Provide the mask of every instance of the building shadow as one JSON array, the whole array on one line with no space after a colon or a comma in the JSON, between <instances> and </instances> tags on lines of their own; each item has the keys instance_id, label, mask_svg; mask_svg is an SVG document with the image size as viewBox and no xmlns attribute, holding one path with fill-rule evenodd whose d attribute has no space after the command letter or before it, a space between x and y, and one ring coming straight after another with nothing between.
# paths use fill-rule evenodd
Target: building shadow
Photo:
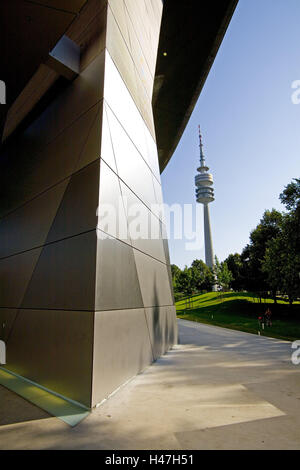
<instances>
[{"instance_id":1,"label":"building shadow","mask_svg":"<svg viewBox=\"0 0 300 470\"><path fill-rule=\"evenodd\" d=\"M50 418L52 416L45 411L31 403L25 399L13 392L0 385L0 427L7 425Z\"/></svg>"}]
</instances>

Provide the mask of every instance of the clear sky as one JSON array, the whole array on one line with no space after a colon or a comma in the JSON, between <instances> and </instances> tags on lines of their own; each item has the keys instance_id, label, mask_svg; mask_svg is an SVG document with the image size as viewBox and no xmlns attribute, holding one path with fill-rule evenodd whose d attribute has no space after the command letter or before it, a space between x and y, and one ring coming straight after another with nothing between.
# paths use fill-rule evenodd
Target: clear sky
<instances>
[{"instance_id":1,"label":"clear sky","mask_svg":"<svg viewBox=\"0 0 300 470\"><path fill-rule=\"evenodd\" d=\"M219 259L223 260L231 253L240 252L249 240L249 233L259 222L265 209L285 210L278 199L279 194L292 179L300 176L300 105L292 104L292 83L300 78L300 0L240 0L216 59L181 140L171 160L162 174L164 200L168 204L178 203L182 204L195 203L194 179L198 162L199 148L197 126L201 124L206 161L214 177L215 201L210 204L210 211L214 250ZM204 248L196 251L186 251L185 240L174 240L169 241L171 262L181 267L188 265L196 258L204 259Z\"/></svg>"}]
</instances>

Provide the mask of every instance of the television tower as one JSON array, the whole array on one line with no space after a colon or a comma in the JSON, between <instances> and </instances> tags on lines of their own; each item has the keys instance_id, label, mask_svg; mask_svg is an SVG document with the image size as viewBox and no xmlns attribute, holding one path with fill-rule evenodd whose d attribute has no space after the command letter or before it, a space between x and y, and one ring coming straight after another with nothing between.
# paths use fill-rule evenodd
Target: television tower
<instances>
[{"instance_id":1,"label":"television tower","mask_svg":"<svg viewBox=\"0 0 300 470\"><path fill-rule=\"evenodd\" d=\"M201 136L200 125L199 128L200 154L200 166L197 170L200 174L195 175L196 195L197 202L204 205L204 223L205 245L205 261L208 267L213 268L214 264L214 260L212 240L211 231L210 221L209 210L208 204L214 201L213 177L212 174L208 173L209 167L206 166L205 161L205 157L203 151L202 134Z\"/></svg>"}]
</instances>

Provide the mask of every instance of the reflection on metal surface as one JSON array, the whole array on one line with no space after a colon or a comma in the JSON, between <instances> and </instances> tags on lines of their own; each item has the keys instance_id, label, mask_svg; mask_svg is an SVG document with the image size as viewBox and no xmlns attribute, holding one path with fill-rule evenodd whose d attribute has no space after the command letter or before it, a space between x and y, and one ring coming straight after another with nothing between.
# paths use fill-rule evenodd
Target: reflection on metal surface
<instances>
[{"instance_id":1,"label":"reflection on metal surface","mask_svg":"<svg viewBox=\"0 0 300 470\"><path fill-rule=\"evenodd\" d=\"M81 404L66 398L35 383L1 367L0 368L0 384L21 396L30 402L43 409L52 415L59 418L72 427L76 425L89 415L90 410Z\"/></svg>"}]
</instances>

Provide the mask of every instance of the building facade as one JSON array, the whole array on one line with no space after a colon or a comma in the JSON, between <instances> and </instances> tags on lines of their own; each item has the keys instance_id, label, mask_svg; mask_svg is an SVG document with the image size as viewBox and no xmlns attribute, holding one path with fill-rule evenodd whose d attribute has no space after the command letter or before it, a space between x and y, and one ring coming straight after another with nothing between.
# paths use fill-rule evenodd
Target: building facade
<instances>
[{"instance_id":1,"label":"building facade","mask_svg":"<svg viewBox=\"0 0 300 470\"><path fill-rule=\"evenodd\" d=\"M92 408L130 378L140 372L177 342L177 329L166 231L159 206L162 202L160 171L171 156L170 148L180 137L199 91L183 84L180 120L168 116L174 100L167 107L168 90L174 92L175 72L168 76L160 59L165 47L181 46L171 34L165 34L174 10L179 25L180 20L179 7L193 20L190 9L178 2L160 0L82 0L59 2L55 0L34 1L12 0L0 4L4 26L1 32L1 42L6 41L3 78L6 84L7 102L0 112L0 134L2 138L0 170L0 339L6 346L6 369L30 380L56 393ZM217 15L211 11L212 20L203 51L203 59L216 53L236 3L228 0ZM143 212L141 232L150 227L157 236L138 238L132 230L135 206ZM175 71L184 68L185 51L171 57ZM209 67L205 60L197 72L202 81ZM171 126L164 132L154 119L154 114Z\"/></svg>"}]
</instances>

